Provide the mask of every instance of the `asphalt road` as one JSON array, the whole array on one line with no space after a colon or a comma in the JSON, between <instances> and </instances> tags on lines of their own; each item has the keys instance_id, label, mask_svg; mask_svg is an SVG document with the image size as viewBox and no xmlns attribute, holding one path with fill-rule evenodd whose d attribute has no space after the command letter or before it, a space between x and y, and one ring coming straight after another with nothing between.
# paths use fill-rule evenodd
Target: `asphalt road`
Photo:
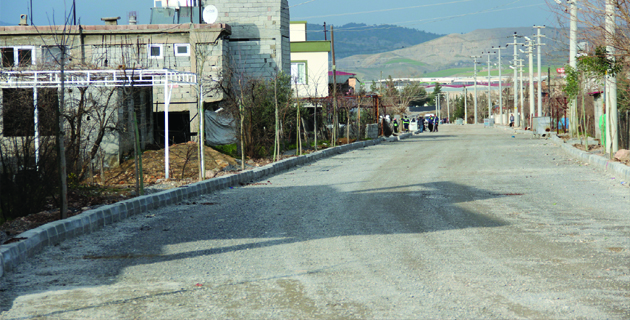
<instances>
[{"instance_id":1,"label":"asphalt road","mask_svg":"<svg viewBox=\"0 0 630 320\"><path fill-rule=\"evenodd\" d=\"M0 319L56 318L69 319L181 319L186 318L283 319L540 318L630 318L630 189L626 184L569 157L551 142L482 127L443 125L438 133L425 133L399 142L387 143L343 154L295 169L248 186L230 189L129 219L98 232L49 248L0 280Z\"/></svg>"}]
</instances>

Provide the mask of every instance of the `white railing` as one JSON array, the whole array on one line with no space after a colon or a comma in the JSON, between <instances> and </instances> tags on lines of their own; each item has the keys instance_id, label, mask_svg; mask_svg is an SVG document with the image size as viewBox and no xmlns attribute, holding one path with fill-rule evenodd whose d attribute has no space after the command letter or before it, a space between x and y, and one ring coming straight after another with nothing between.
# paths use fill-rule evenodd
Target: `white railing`
<instances>
[{"instance_id":1,"label":"white railing","mask_svg":"<svg viewBox=\"0 0 630 320\"><path fill-rule=\"evenodd\" d=\"M165 69L158 70L128 69L126 70L69 70L64 72L65 79L64 85L70 87L83 87L92 86L105 87L128 86L156 86L171 83L189 85L197 85L197 76L195 73L183 72ZM61 80L61 74L59 70L51 70L49 71L8 71L0 73L0 87L5 88L59 87Z\"/></svg>"}]
</instances>

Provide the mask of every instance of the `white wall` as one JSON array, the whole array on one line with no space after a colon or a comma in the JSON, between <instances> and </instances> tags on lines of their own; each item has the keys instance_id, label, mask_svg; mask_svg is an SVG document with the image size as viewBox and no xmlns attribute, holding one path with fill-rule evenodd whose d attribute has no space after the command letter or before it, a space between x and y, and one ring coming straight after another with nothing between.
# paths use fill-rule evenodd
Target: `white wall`
<instances>
[{"instance_id":1,"label":"white wall","mask_svg":"<svg viewBox=\"0 0 630 320\"><path fill-rule=\"evenodd\" d=\"M328 52L313 52L309 53L291 53L291 61L307 61L307 84L303 85L297 83L297 87L300 97L326 97L329 95L328 84ZM296 89L296 84L292 84L293 88Z\"/></svg>"}]
</instances>

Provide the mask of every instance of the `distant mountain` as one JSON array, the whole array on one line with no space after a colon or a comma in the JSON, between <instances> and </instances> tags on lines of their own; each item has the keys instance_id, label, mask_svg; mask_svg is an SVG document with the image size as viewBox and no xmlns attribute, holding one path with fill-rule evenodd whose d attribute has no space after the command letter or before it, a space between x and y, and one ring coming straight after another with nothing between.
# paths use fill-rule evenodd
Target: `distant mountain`
<instances>
[{"instance_id":1,"label":"distant mountain","mask_svg":"<svg viewBox=\"0 0 630 320\"><path fill-rule=\"evenodd\" d=\"M472 71L473 61L470 56L481 54L499 46L505 47L507 43L512 42L514 33L531 36L534 30L530 27L516 28L482 29L465 34L451 34L412 46L373 54L358 54L336 60L338 70L353 72L358 74L362 80L379 79L381 71L384 77L421 77L425 74L447 69L459 69ZM548 45L543 47L543 63L564 65L568 54L564 54L563 38L558 29L548 28L543 31L547 38L542 41ZM501 50L502 66L506 69L513 56L513 47ZM478 60L481 64L480 68L486 65L487 56ZM497 62L496 54L491 58L493 63ZM521 37L518 42L525 42ZM521 53L521 58L525 57Z\"/></svg>"},{"instance_id":2,"label":"distant mountain","mask_svg":"<svg viewBox=\"0 0 630 320\"><path fill-rule=\"evenodd\" d=\"M335 48L336 59L340 59L358 54L375 54L390 51L394 49L401 49L409 47L442 37L443 35L425 32L415 29L402 27L391 25L370 25L359 23L350 23L342 26L334 26ZM323 25L307 24L307 40L311 41L324 40L324 29ZM327 39L330 40L330 27L328 24L327 29Z\"/></svg>"},{"instance_id":3,"label":"distant mountain","mask_svg":"<svg viewBox=\"0 0 630 320\"><path fill-rule=\"evenodd\" d=\"M7 22L1 21L0 19L0 26L9 26L14 25L16 24L11 24Z\"/></svg>"}]
</instances>

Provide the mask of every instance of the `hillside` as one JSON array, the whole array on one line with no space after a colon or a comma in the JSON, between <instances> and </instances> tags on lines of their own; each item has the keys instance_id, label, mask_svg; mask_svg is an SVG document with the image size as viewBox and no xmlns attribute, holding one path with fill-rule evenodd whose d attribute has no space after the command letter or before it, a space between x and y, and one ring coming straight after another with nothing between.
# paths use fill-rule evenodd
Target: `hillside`
<instances>
[{"instance_id":1,"label":"hillside","mask_svg":"<svg viewBox=\"0 0 630 320\"><path fill-rule=\"evenodd\" d=\"M356 73L365 80L379 79L382 71L384 76L403 77L421 77L425 75L433 75L438 71L450 69L451 73L439 72L444 76L471 72L473 65L470 55L480 55L491 48L505 45L513 40L512 35L516 32L521 35L531 35L534 30L530 27L516 28L482 29L465 34L452 34L412 46L390 51L373 54L360 54L347 57L337 60L338 69ZM559 42L552 39L562 39L556 29L545 29L545 33L549 39L545 39L548 45L543 48L543 63L563 65L562 59L556 58L565 56L559 48ZM502 50L502 63L505 69L513 57L513 50L511 46L506 50ZM479 60L484 66L486 61L487 56ZM495 55L492 63L497 63Z\"/></svg>"},{"instance_id":2,"label":"hillside","mask_svg":"<svg viewBox=\"0 0 630 320\"><path fill-rule=\"evenodd\" d=\"M357 23L351 23L341 26L334 26L335 46L336 58L340 59L358 54L375 54L390 51L393 49L402 49L442 37L443 35L425 32L415 29L402 27L391 25L369 25ZM323 25L307 24L308 37L308 41L324 40L324 30ZM330 40L330 32L327 36ZM326 28L330 31L330 26Z\"/></svg>"}]
</instances>

